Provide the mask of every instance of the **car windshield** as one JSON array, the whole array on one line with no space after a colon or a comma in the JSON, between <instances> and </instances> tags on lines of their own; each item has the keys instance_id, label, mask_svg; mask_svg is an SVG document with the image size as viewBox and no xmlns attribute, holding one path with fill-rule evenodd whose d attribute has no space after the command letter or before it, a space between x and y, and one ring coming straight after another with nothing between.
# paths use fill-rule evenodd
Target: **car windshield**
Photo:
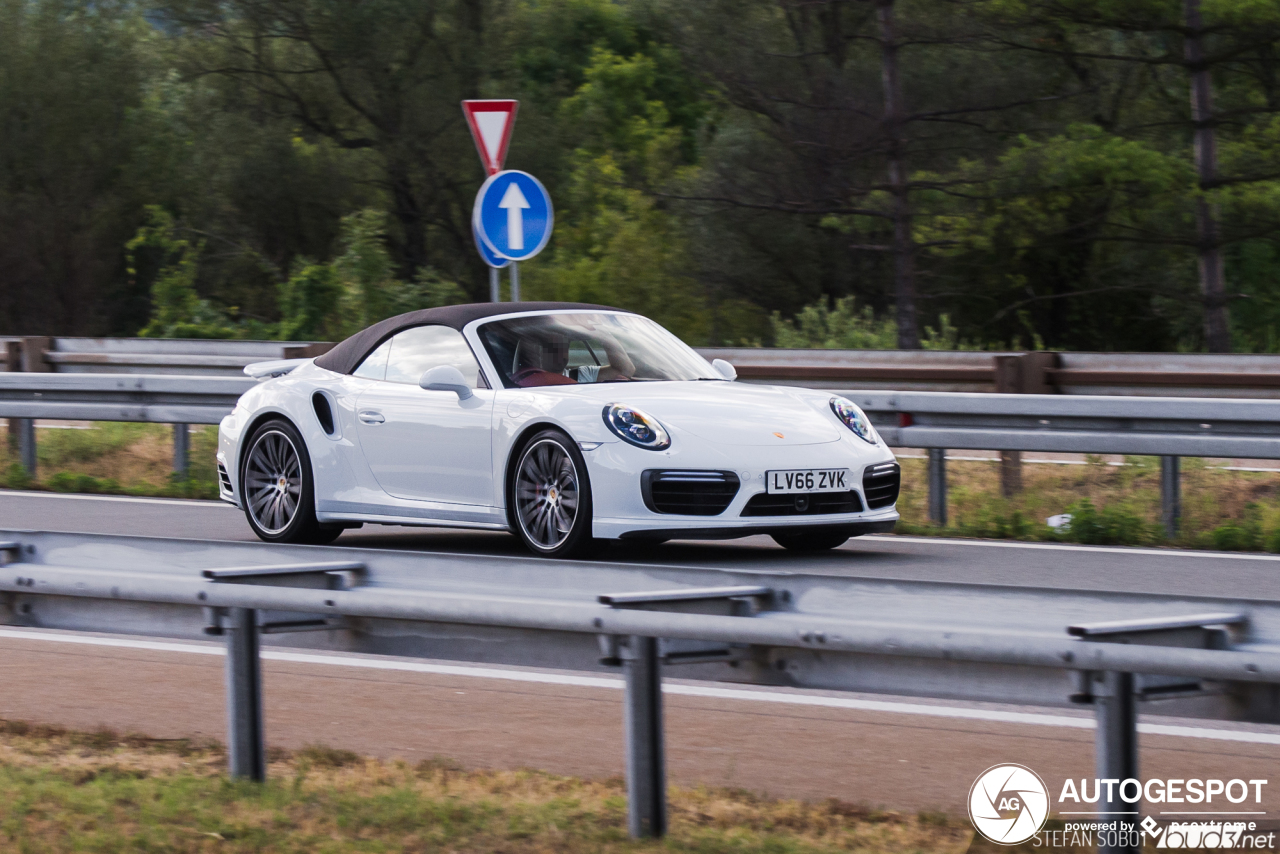
<instances>
[{"instance_id":1,"label":"car windshield","mask_svg":"<svg viewBox=\"0 0 1280 854\"><path fill-rule=\"evenodd\" d=\"M698 354L657 323L637 315L576 313L532 316L493 321L479 326L479 337L508 389L587 383L720 379Z\"/></svg>"}]
</instances>

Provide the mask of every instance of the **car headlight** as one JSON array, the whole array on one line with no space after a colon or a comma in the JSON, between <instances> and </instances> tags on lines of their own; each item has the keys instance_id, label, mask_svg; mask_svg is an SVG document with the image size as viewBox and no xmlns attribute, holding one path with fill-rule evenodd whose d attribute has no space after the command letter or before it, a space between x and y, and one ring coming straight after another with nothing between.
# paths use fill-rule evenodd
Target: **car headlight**
<instances>
[{"instance_id":1,"label":"car headlight","mask_svg":"<svg viewBox=\"0 0 1280 854\"><path fill-rule=\"evenodd\" d=\"M637 409L620 404L614 403L606 406L603 411L603 417L606 424L610 429L625 441L636 446L651 450L664 450L671 445L670 436L657 420Z\"/></svg>"},{"instance_id":2,"label":"car headlight","mask_svg":"<svg viewBox=\"0 0 1280 854\"><path fill-rule=\"evenodd\" d=\"M833 397L830 401L830 406L833 412L852 432L865 441L873 445L877 443L877 436L870 423L860 409L850 401L841 397Z\"/></svg>"}]
</instances>

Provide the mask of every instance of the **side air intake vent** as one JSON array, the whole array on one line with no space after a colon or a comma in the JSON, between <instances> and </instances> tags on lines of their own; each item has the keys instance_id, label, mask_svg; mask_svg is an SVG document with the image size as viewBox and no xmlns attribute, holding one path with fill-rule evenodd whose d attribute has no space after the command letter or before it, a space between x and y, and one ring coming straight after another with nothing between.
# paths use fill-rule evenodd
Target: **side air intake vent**
<instances>
[{"instance_id":1,"label":"side air intake vent","mask_svg":"<svg viewBox=\"0 0 1280 854\"><path fill-rule=\"evenodd\" d=\"M318 391L312 394L313 409L322 428L327 435L334 436L336 431L334 415L331 404L327 396Z\"/></svg>"},{"instance_id":2,"label":"side air intake vent","mask_svg":"<svg viewBox=\"0 0 1280 854\"><path fill-rule=\"evenodd\" d=\"M899 465L895 462L874 465L864 469L863 488L869 510L894 505L899 495L901 478Z\"/></svg>"},{"instance_id":3,"label":"side air intake vent","mask_svg":"<svg viewBox=\"0 0 1280 854\"><path fill-rule=\"evenodd\" d=\"M739 477L733 471L693 470L645 470L641 478L642 494L646 507L656 513L704 516L714 516L724 512L736 495L740 485Z\"/></svg>"},{"instance_id":4,"label":"side air intake vent","mask_svg":"<svg viewBox=\"0 0 1280 854\"><path fill-rule=\"evenodd\" d=\"M217 465L217 471L219 479L220 488L222 492L228 495L232 495L232 488L229 476L227 470L220 461Z\"/></svg>"}]
</instances>

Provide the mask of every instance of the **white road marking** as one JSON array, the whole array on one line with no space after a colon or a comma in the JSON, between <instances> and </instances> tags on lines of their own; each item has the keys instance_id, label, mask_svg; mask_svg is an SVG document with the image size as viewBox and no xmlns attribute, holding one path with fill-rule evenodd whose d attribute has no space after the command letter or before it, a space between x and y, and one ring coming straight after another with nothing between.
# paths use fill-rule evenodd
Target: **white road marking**
<instances>
[{"instance_id":1,"label":"white road marking","mask_svg":"<svg viewBox=\"0 0 1280 854\"><path fill-rule=\"evenodd\" d=\"M218 506L236 509L231 505L220 500L180 499L172 499L109 495L78 494L7 490L0 490L0 499L8 497L43 498L70 500L100 501L157 505L169 505L202 508Z\"/></svg>"},{"instance_id":2,"label":"white road marking","mask_svg":"<svg viewBox=\"0 0 1280 854\"><path fill-rule=\"evenodd\" d=\"M1267 561L1280 561L1280 555L1270 554L1252 554L1219 552L1204 550L1186 550L1089 546L1084 545L993 540L974 540L933 537L919 537L891 534L867 534L865 539L895 542L999 548L1006 548L1155 556Z\"/></svg>"},{"instance_id":3,"label":"white road marking","mask_svg":"<svg viewBox=\"0 0 1280 854\"><path fill-rule=\"evenodd\" d=\"M891 534L866 535L865 539L946 546L953 545L976 547L1007 548L1156 556L1265 561L1280 561L1280 555L1218 552L1206 550L1187 550L1089 546L1070 544L910 536ZM168 499L107 495L95 495L37 492L0 489L0 499L7 497L26 497L168 505L201 508L215 507L236 509L233 505L220 500ZM657 566L680 568L679 564L653 564ZM351 543L352 547L360 547L355 543Z\"/></svg>"},{"instance_id":4,"label":"white road marking","mask_svg":"<svg viewBox=\"0 0 1280 854\"><path fill-rule=\"evenodd\" d=\"M1095 720L1087 717L825 696L774 689L747 689L668 683L663 684L663 694L803 706L1078 729L1096 729ZM624 684L621 678L605 676L583 676L470 665L451 665L328 653L289 652L273 649L260 652L264 660L487 679L615 690L623 690ZM137 640L130 638L114 638L58 632L0 628L0 638L224 657L225 648L211 643ZM1140 722L1139 733L1280 746L1280 732L1271 733Z\"/></svg>"}]
</instances>

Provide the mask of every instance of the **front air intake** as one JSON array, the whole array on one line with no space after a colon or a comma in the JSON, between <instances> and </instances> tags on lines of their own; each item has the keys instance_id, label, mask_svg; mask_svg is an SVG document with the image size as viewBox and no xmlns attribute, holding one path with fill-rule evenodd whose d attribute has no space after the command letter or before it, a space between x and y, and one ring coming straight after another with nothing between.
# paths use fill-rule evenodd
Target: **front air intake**
<instances>
[{"instance_id":1,"label":"front air intake","mask_svg":"<svg viewBox=\"0 0 1280 854\"><path fill-rule=\"evenodd\" d=\"M219 479L220 488L222 492L228 495L232 495L232 487L228 472L222 462L217 462L217 471Z\"/></svg>"},{"instance_id":2,"label":"front air intake","mask_svg":"<svg viewBox=\"0 0 1280 854\"><path fill-rule=\"evenodd\" d=\"M895 503L899 495L901 478L899 465L894 461L870 466L864 470L863 489L869 509L874 509L891 506Z\"/></svg>"},{"instance_id":3,"label":"front air intake","mask_svg":"<svg viewBox=\"0 0 1280 854\"><path fill-rule=\"evenodd\" d=\"M642 494L646 507L654 513L702 516L715 516L724 512L738 492L740 481L736 473L729 471L699 470L647 470L642 473L641 482Z\"/></svg>"},{"instance_id":4,"label":"front air intake","mask_svg":"<svg viewBox=\"0 0 1280 854\"><path fill-rule=\"evenodd\" d=\"M761 493L754 496L743 509L741 516L785 516L838 514L859 512L863 509L856 491L850 490L843 492L774 494Z\"/></svg>"}]
</instances>

